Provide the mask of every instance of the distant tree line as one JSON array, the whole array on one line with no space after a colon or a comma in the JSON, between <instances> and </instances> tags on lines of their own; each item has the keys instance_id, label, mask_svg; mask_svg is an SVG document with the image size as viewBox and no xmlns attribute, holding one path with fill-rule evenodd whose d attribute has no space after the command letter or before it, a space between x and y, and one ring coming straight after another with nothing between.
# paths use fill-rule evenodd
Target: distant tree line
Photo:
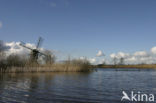
<instances>
[{"instance_id":1,"label":"distant tree line","mask_svg":"<svg viewBox=\"0 0 156 103\"><path fill-rule=\"evenodd\" d=\"M119 58L114 57L113 60L113 64L116 65L124 65L125 63L124 64L125 60L124 62L125 58L122 57L118 59Z\"/></svg>"}]
</instances>

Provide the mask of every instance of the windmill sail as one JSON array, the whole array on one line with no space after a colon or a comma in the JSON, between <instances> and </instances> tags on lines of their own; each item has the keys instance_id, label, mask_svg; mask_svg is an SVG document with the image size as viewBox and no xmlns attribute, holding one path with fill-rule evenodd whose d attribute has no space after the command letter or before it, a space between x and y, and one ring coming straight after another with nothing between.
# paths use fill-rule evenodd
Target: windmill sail
<instances>
[{"instance_id":1,"label":"windmill sail","mask_svg":"<svg viewBox=\"0 0 156 103\"><path fill-rule=\"evenodd\" d=\"M43 41L44 40L40 37L39 37L36 47L37 50L41 45Z\"/></svg>"},{"instance_id":2,"label":"windmill sail","mask_svg":"<svg viewBox=\"0 0 156 103\"><path fill-rule=\"evenodd\" d=\"M23 47L28 48L26 49L34 50L31 48L26 46L24 42L23 42L18 45L21 45Z\"/></svg>"},{"instance_id":3,"label":"windmill sail","mask_svg":"<svg viewBox=\"0 0 156 103\"><path fill-rule=\"evenodd\" d=\"M37 62L37 61L39 54L42 55L47 56L47 55L43 53L40 51L39 52L39 47L40 47L43 40L40 36L39 38L36 46L36 49L31 48L25 45L25 43L23 42L20 43L21 46L30 50L31 50L31 54L30 59L33 61Z\"/></svg>"}]
</instances>

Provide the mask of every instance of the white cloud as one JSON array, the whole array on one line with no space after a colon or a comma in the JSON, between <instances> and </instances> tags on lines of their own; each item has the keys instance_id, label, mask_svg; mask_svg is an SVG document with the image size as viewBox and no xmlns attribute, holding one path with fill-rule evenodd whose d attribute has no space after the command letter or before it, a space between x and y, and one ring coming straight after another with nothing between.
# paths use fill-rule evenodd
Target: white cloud
<instances>
[{"instance_id":1,"label":"white cloud","mask_svg":"<svg viewBox=\"0 0 156 103\"><path fill-rule=\"evenodd\" d=\"M122 52L114 53L110 54L110 56L113 60L113 58L117 58L119 63L120 58L124 58L125 65L126 64L135 64L146 63L147 64L156 63L156 47L152 47L154 48L151 48L150 52L142 51L137 51L131 54Z\"/></svg>"},{"instance_id":2,"label":"white cloud","mask_svg":"<svg viewBox=\"0 0 156 103\"><path fill-rule=\"evenodd\" d=\"M79 57L79 59L84 60L86 59L87 60L92 64L96 64L97 61L96 58L87 58L83 56L81 57Z\"/></svg>"},{"instance_id":3,"label":"white cloud","mask_svg":"<svg viewBox=\"0 0 156 103\"><path fill-rule=\"evenodd\" d=\"M82 60L86 59L83 55L82 57L78 58Z\"/></svg>"},{"instance_id":4,"label":"white cloud","mask_svg":"<svg viewBox=\"0 0 156 103\"><path fill-rule=\"evenodd\" d=\"M117 54L114 53L110 54L110 56L111 58L115 58L117 56L115 55Z\"/></svg>"},{"instance_id":5,"label":"white cloud","mask_svg":"<svg viewBox=\"0 0 156 103\"><path fill-rule=\"evenodd\" d=\"M129 64L136 64L137 62L136 63L137 59L137 58L133 56L128 58L124 61L127 62Z\"/></svg>"},{"instance_id":6,"label":"white cloud","mask_svg":"<svg viewBox=\"0 0 156 103\"><path fill-rule=\"evenodd\" d=\"M106 59L102 58L104 59L99 60L98 64L101 64L106 63Z\"/></svg>"},{"instance_id":7,"label":"white cloud","mask_svg":"<svg viewBox=\"0 0 156 103\"><path fill-rule=\"evenodd\" d=\"M131 55L129 53L119 52L116 54L114 53L110 54L110 57L113 58L119 58L117 59L122 58L126 58Z\"/></svg>"},{"instance_id":8,"label":"white cloud","mask_svg":"<svg viewBox=\"0 0 156 103\"><path fill-rule=\"evenodd\" d=\"M151 47L151 52L154 54L156 54L156 46L152 48Z\"/></svg>"},{"instance_id":9,"label":"white cloud","mask_svg":"<svg viewBox=\"0 0 156 103\"><path fill-rule=\"evenodd\" d=\"M88 59L91 64L95 64L96 63L96 59L95 58L91 58L89 59Z\"/></svg>"},{"instance_id":10,"label":"white cloud","mask_svg":"<svg viewBox=\"0 0 156 103\"><path fill-rule=\"evenodd\" d=\"M2 28L3 24L0 20L0 28Z\"/></svg>"},{"instance_id":11,"label":"white cloud","mask_svg":"<svg viewBox=\"0 0 156 103\"><path fill-rule=\"evenodd\" d=\"M147 52L143 51L138 51L134 53L134 56L140 56L140 57L144 56L148 56Z\"/></svg>"},{"instance_id":12,"label":"white cloud","mask_svg":"<svg viewBox=\"0 0 156 103\"><path fill-rule=\"evenodd\" d=\"M100 49L96 55L98 57L104 56L104 54Z\"/></svg>"},{"instance_id":13,"label":"white cloud","mask_svg":"<svg viewBox=\"0 0 156 103\"><path fill-rule=\"evenodd\" d=\"M87 60L92 64L96 64L97 63L97 59L95 58L87 58L83 56L78 58L81 60Z\"/></svg>"},{"instance_id":14,"label":"white cloud","mask_svg":"<svg viewBox=\"0 0 156 103\"><path fill-rule=\"evenodd\" d=\"M14 54L20 55L20 57L24 57L23 56L27 58L28 58L30 53L31 53L31 50L24 47L20 46L20 42L9 42L3 43L1 40L0 45L0 50L3 50L5 52L5 56L3 56L3 59L7 58L9 55ZM23 44L27 47L32 48L30 49L35 49L36 48L35 44L27 43ZM43 57L45 56L40 56L38 60L40 63L43 63ZM42 52L43 52L46 50L42 48L38 49Z\"/></svg>"},{"instance_id":15,"label":"white cloud","mask_svg":"<svg viewBox=\"0 0 156 103\"><path fill-rule=\"evenodd\" d=\"M6 49L5 50L6 56L13 54L26 55L28 55L30 52L30 50L23 47L19 45L21 43L19 42L8 42L3 44L5 45L4 46L8 48ZM27 43L25 44L27 47L34 48L35 48L35 45L34 44Z\"/></svg>"}]
</instances>

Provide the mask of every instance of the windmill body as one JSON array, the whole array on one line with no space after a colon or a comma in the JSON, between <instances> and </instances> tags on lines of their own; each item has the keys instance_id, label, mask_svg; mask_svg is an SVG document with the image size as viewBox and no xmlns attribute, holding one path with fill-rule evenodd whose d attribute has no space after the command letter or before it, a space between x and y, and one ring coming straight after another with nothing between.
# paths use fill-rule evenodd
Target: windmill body
<instances>
[{"instance_id":1,"label":"windmill body","mask_svg":"<svg viewBox=\"0 0 156 103\"><path fill-rule=\"evenodd\" d=\"M37 54L39 54L38 50L34 49L31 51L30 58L32 61L37 61L39 55Z\"/></svg>"},{"instance_id":2,"label":"windmill body","mask_svg":"<svg viewBox=\"0 0 156 103\"><path fill-rule=\"evenodd\" d=\"M39 49L40 45L41 47L42 38L40 36L37 43L35 50L34 48L31 48L25 45L25 43L23 42L20 43L21 46L30 50L31 50L30 56L30 60L34 62L37 62L39 55L43 55L46 56L46 54L42 53Z\"/></svg>"}]
</instances>

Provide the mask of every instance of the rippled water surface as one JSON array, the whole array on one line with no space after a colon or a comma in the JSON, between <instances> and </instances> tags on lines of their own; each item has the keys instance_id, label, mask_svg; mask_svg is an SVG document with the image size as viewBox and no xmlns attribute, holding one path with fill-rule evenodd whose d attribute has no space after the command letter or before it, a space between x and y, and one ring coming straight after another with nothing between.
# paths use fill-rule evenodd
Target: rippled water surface
<instances>
[{"instance_id":1,"label":"rippled water surface","mask_svg":"<svg viewBox=\"0 0 156 103\"><path fill-rule=\"evenodd\" d=\"M54 72L56 73L40 73L8 74L0 74L0 103L87 103L119 103L121 102L122 92L123 90L127 92L128 93L131 91L139 91L145 93L151 93L155 95L156 97L156 71L154 70L145 69L141 70L133 69L126 70L120 69L98 69L97 71L88 73L60 73Z\"/></svg>"}]
</instances>

